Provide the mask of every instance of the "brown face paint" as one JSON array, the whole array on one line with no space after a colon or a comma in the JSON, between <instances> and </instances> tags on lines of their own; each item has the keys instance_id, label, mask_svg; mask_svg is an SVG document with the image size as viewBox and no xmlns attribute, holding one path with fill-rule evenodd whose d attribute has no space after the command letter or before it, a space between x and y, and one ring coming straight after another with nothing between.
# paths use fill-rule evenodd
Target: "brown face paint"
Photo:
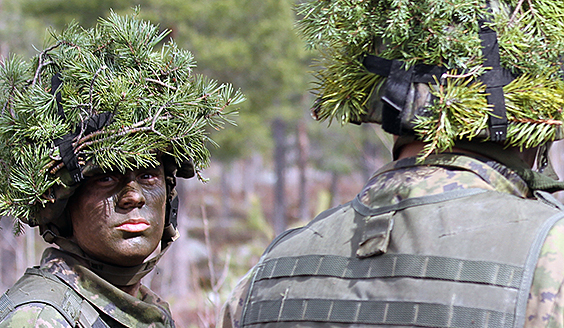
<instances>
[{"instance_id":1,"label":"brown face paint","mask_svg":"<svg viewBox=\"0 0 564 328\"><path fill-rule=\"evenodd\" d=\"M69 214L72 222L73 232L73 239L87 255L99 261L122 266L132 266L140 264L156 249L160 242L163 232L166 204L166 190L163 167L159 166L155 168L143 168L123 173L113 172L96 174L83 183L69 201Z\"/></svg>"}]
</instances>

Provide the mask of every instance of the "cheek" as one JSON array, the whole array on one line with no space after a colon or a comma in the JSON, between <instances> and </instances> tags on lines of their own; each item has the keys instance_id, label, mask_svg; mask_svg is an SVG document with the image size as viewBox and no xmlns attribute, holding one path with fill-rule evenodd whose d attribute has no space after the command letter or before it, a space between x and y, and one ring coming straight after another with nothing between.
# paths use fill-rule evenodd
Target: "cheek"
<instances>
[{"instance_id":1,"label":"cheek","mask_svg":"<svg viewBox=\"0 0 564 328\"><path fill-rule=\"evenodd\" d=\"M102 232L100 227L105 225L106 222L111 215L113 201L108 199L97 202L86 202L83 200L79 200L79 206L73 206L69 212L74 232L79 235L84 233L93 232L97 235Z\"/></svg>"},{"instance_id":2,"label":"cheek","mask_svg":"<svg viewBox=\"0 0 564 328\"><path fill-rule=\"evenodd\" d=\"M163 224L165 215L166 207L166 188L156 188L156 189L145 192L145 197L147 201L145 207L152 212L155 219L158 219L161 224Z\"/></svg>"}]
</instances>

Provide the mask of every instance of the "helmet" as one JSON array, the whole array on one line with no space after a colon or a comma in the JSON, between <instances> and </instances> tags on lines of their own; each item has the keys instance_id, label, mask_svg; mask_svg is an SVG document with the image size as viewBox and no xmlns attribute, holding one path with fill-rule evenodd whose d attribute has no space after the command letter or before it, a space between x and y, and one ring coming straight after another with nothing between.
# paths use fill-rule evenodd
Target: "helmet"
<instances>
[{"instance_id":1,"label":"helmet","mask_svg":"<svg viewBox=\"0 0 564 328\"><path fill-rule=\"evenodd\" d=\"M60 34L52 33L53 43L28 62L17 56L10 56L0 64L0 215L14 217L16 233L21 229L21 223L39 227L47 241L69 234L70 225L64 214L68 199L92 169L105 170L115 168L125 170L162 163L165 169L170 213L168 221L173 223L175 177L191 178L209 164L209 143L208 128L221 128L235 110L229 108L245 98L229 84L221 84L194 73L195 62L191 53L178 47L173 40L165 40L169 31L160 31L158 26L139 19L137 9L133 15L121 16L111 12L108 18L100 19L95 27L87 30L72 22Z\"/></svg>"},{"instance_id":2,"label":"helmet","mask_svg":"<svg viewBox=\"0 0 564 328\"><path fill-rule=\"evenodd\" d=\"M564 2L556 0L513 1L509 0L458 0L354 1L331 0L302 2L297 9L301 18L298 24L299 31L310 47L318 49L321 54L315 90L317 98L312 110L314 117L320 120L359 123L367 122L382 124L384 130L399 136L411 136L426 143L423 158L433 152L448 150L458 140L471 140L475 138L503 143L508 146L531 148L562 138L564 83L562 79L562 64L564 52Z\"/></svg>"}]
</instances>

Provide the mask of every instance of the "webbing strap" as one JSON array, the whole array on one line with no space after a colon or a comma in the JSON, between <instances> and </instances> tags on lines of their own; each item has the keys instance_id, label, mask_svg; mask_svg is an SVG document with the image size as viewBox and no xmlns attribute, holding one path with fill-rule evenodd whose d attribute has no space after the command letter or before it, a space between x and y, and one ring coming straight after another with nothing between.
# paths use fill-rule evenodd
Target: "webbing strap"
<instances>
[{"instance_id":1,"label":"webbing strap","mask_svg":"<svg viewBox=\"0 0 564 328\"><path fill-rule=\"evenodd\" d=\"M54 140L55 145L59 147L59 152L65 166L69 172L74 183L79 183L84 179L81 167L74 151L73 139L81 132L79 128L79 131L67 134L59 138ZM81 127L83 135L87 135L93 132L97 131L110 124L113 119L113 113L107 112L93 115L83 122ZM58 115L64 120L66 116L62 104L62 98L60 90L62 84L61 75L60 73L56 73L51 80L51 93L55 95Z\"/></svg>"},{"instance_id":2,"label":"webbing strap","mask_svg":"<svg viewBox=\"0 0 564 328\"><path fill-rule=\"evenodd\" d=\"M48 305L57 310L65 319L68 323L73 324L77 321L77 316L79 315L80 301L78 299L78 308L76 307L77 301L67 289L67 292L62 303L57 302L56 300L46 299L35 299L32 297L26 300L14 301L5 292L0 299L1 306L0 322L6 318L10 312L14 311L17 307L28 304L37 303Z\"/></svg>"},{"instance_id":3,"label":"webbing strap","mask_svg":"<svg viewBox=\"0 0 564 328\"><path fill-rule=\"evenodd\" d=\"M373 55L366 55L362 60L363 66L370 72L380 76L387 77L384 87L384 93L381 98L384 105L382 109L382 126L385 131L397 135L402 135L402 119L405 119L401 114L405 107L407 97L411 83L428 83L435 84L441 80L443 74L447 71L444 67L421 64L412 66L406 69L405 61L398 60L390 60ZM491 141L505 141L507 134L508 121L506 112L503 88L513 80L511 72L501 67L497 33L486 25L490 20L488 18L480 21L480 28L479 35L481 42L484 65L490 69L478 78L486 85L486 96L488 104L492 106L492 112L489 117L488 123Z\"/></svg>"},{"instance_id":4,"label":"webbing strap","mask_svg":"<svg viewBox=\"0 0 564 328\"><path fill-rule=\"evenodd\" d=\"M405 277L425 279L438 279L448 281L463 282L492 285L510 288L519 289L523 275L523 268L508 264L484 261L466 260L446 257L406 254L385 254L380 256L367 259L329 255L308 255L270 259L259 265L255 281L277 278L284 278L304 276L315 276L334 277L346 279L392 278Z\"/></svg>"},{"instance_id":5,"label":"webbing strap","mask_svg":"<svg viewBox=\"0 0 564 328\"><path fill-rule=\"evenodd\" d=\"M252 302L245 320L244 325L271 322L319 322L371 324L430 327L456 327L460 328L489 327L512 327L514 322L512 314L497 311L474 308L431 303L372 301L340 300L320 299L282 299L256 302Z\"/></svg>"},{"instance_id":6,"label":"webbing strap","mask_svg":"<svg viewBox=\"0 0 564 328\"><path fill-rule=\"evenodd\" d=\"M84 179L81 166L75 153L75 149L73 145L73 139L81 132L80 129L78 131L64 135L63 137L54 140L55 145L59 147L60 155L64 163L72 178L74 183L79 183ZM113 113L107 112L94 115L84 122L83 123L83 134L87 135L101 129L105 126L111 124L113 117Z\"/></svg>"},{"instance_id":7,"label":"webbing strap","mask_svg":"<svg viewBox=\"0 0 564 328\"><path fill-rule=\"evenodd\" d=\"M5 292L0 298L0 322L4 320L7 315L15 309L15 305L8 296L7 296Z\"/></svg>"},{"instance_id":8,"label":"webbing strap","mask_svg":"<svg viewBox=\"0 0 564 328\"><path fill-rule=\"evenodd\" d=\"M482 21L482 26L479 34L481 41L482 49L482 53L484 60L484 66L491 69L480 77L482 82L486 85L486 96L488 104L492 105L492 112L489 117L490 139L495 142L506 140L508 122L505 105L505 99L503 89L504 86L510 83L512 79L509 72L508 72L500 66L500 60L499 47L497 33L485 24L488 21Z\"/></svg>"},{"instance_id":9,"label":"webbing strap","mask_svg":"<svg viewBox=\"0 0 564 328\"><path fill-rule=\"evenodd\" d=\"M368 206L361 202L358 195L352 200L352 205L356 212L364 216L374 216L393 211L403 210L409 207L424 205L447 201L478 194L486 192L488 190L477 188L470 188L466 189L459 189L445 192L438 194L427 196L408 198L401 201L395 204L373 208Z\"/></svg>"},{"instance_id":10,"label":"webbing strap","mask_svg":"<svg viewBox=\"0 0 564 328\"><path fill-rule=\"evenodd\" d=\"M34 279L34 277L41 277L42 290L52 290L48 293L40 293L40 297L34 294L23 291L18 286L21 280L10 290L9 290L0 297L0 322L6 318L10 313L20 306L28 304L44 304L52 307L64 317L67 322L73 326L78 322L85 328L108 328L109 326L101 320L99 314L88 301L84 300L73 290L62 282L54 275L35 268L28 268L23 279ZM60 291L64 290L62 297L60 292L55 291Z\"/></svg>"}]
</instances>

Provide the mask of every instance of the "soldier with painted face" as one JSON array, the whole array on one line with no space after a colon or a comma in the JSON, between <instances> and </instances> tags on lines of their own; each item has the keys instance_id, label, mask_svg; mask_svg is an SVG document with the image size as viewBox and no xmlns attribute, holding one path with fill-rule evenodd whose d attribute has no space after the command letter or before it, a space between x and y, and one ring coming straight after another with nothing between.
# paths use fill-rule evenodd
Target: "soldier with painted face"
<instances>
[{"instance_id":1,"label":"soldier with painted face","mask_svg":"<svg viewBox=\"0 0 564 328\"><path fill-rule=\"evenodd\" d=\"M394 136L393 161L377 171L353 200L319 215L305 227L285 232L274 240L256 265L234 290L219 319L224 327L564 327L564 206L549 193L564 190L564 184L555 179L547 154L551 142L562 138L564 87L562 69L564 50L564 1L468 1L464 0L350 1L306 1L298 6L300 31L311 47L322 50L313 116L322 120L334 120L344 123L375 123Z\"/></svg>"},{"instance_id":2,"label":"soldier with painted face","mask_svg":"<svg viewBox=\"0 0 564 328\"><path fill-rule=\"evenodd\" d=\"M168 34L149 22L138 19L136 14L124 17L112 13L91 29L84 29L73 23L59 34L54 34L54 43L28 63L13 55L0 63L0 132L1 146L0 211L2 215L15 217L15 231L21 230L23 224L38 226L44 240L57 246L45 250L40 265L29 269L0 299L0 327L175 327L167 303L140 282L153 269L162 255L177 237L176 220L178 201L175 190L176 177L191 178L209 163L207 126L219 127L229 113L228 106L239 103L244 97L229 86L193 74L194 60L190 52L178 48L171 39L158 50L154 49Z\"/></svg>"}]
</instances>

